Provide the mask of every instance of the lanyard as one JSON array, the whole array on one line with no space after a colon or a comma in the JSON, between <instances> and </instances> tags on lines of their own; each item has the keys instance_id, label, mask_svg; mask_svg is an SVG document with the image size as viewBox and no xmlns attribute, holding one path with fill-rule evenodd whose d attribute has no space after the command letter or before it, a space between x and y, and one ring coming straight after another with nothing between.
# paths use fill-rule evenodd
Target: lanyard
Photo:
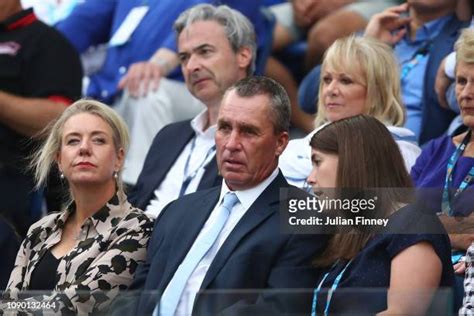
<instances>
[{"instance_id":1,"label":"lanyard","mask_svg":"<svg viewBox=\"0 0 474 316\"><path fill-rule=\"evenodd\" d=\"M452 187L452 177L456 164L458 160L462 155L471 137L471 129L466 135L461 143L457 146L455 151L448 160L446 177L442 197L442 205L441 203L442 212L449 215L449 216L453 216L453 211L451 207L450 201L449 188ZM474 165L468 173L461 183L459 187L454 194L454 198L455 197L467 188L467 187L474 178Z\"/></svg>"},{"instance_id":2,"label":"lanyard","mask_svg":"<svg viewBox=\"0 0 474 316\"><path fill-rule=\"evenodd\" d=\"M195 170L191 173L189 173L189 166L192 154L194 150L196 143L196 137L194 137L191 146L190 152L187 158L184 169L184 179L180 190L179 197L183 196L185 194L186 190L191 182L196 176L198 172L202 167L206 167L209 162L211 161L216 149L216 146L214 145L208 150L203 160Z\"/></svg>"},{"instance_id":3,"label":"lanyard","mask_svg":"<svg viewBox=\"0 0 474 316\"><path fill-rule=\"evenodd\" d=\"M326 316L329 314L329 310L330 304L332 297L333 294L337 288L344 273L352 261L352 258L339 273L336 277L329 291L328 292L325 309L324 312L324 316ZM315 289L313 297L312 308L312 312L311 316L316 316L317 314L317 308L316 310L317 304L318 296L321 290L323 284L326 279L331 271L335 268L339 261L337 261L331 268L331 270L324 275L321 281L316 289Z\"/></svg>"},{"instance_id":4,"label":"lanyard","mask_svg":"<svg viewBox=\"0 0 474 316\"><path fill-rule=\"evenodd\" d=\"M431 41L428 41L428 42L417 50L416 51L410 61L408 62L402 66L400 76L401 80L404 80L408 75L413 68L421 62L421 61L429 52L431 44Z\"/></svg>"}]
</instances>

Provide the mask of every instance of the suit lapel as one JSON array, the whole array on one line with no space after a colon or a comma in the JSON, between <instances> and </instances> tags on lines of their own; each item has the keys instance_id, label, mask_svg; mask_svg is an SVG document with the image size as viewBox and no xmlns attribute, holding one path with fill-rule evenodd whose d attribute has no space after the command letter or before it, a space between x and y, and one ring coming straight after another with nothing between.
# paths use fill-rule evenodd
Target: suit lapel
<instances>
[{"instance_id":1,"label":"suit lapel","mask_svg":"<svg viewBox=\"0 0 474 316\"><path fill-rule=\"evenodd\" d=\"M220 192L220 186L208 191L206 195L199 198L190 206L185 206L188 212L182 216L182 221L179 227L176 228L177 232L172 243L174 251L171 252L170 260L165 271L165 276L162 283L163 287L162 290L164 291L178 267L182 262L192 246L205 223L209 217L218 200ZM179 207L183 207L180 204Z\"/></svg>"},{"instance_id":2,"label":"suit lapel","mask_svg":"<svg viewBox=\"0 0 474 316\"><path fill-rule=\"evenodd\" d=\"M218 175L218 171L216 159L216 158L215 154L213 158L206 167L203 175L198 186L197 190L201 190L209 188L216 186L216 180L219 179L218 182L222 182L222 178Z\"/></svg>"},{"instance_id":3,"label":"suit lapel","mask_svg":"<svg viewBox=\"0 0 474 316\"><path fill-rule=\"evenodd\" d=\"M270 216L279 210L279 203L280 187L288 187L288 184L280 172L273 182L267 187L247 211L238 223L220 248L209 269L201 286L201 290L206 289L222 268L240 242L246 235L250 233Z\"/></svg>"},{"instance_id":4,"label":"suit lapel","mask_svg":"<svg viewBox=\"0 0 474 316\"><path fill-rule=\"evenodd\" d=\"M184 125L182 129L178 130L176 137L169 138L167 144L163 143L157 150L157 155L153 164L153 174L149 175L150 184L145 186L149 190L147 193L147 205L153 197L153 193L159 186L185 147L195 134L188 121L185 122L188 123Z\"/></svg>"}]
</instances>

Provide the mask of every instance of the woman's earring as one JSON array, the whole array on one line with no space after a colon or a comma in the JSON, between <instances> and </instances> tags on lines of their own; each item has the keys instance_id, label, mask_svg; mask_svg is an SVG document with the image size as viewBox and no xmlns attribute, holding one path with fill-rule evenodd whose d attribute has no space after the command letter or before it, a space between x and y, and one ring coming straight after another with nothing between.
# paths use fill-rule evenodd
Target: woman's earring
<instances>
[{"instance_id":1,"label":"woman's earring","mask_svg":"<svg viewBox=\"0 0 474 316\"><path fill-rule=\"evenodd\" d=\"M115 179L118 179L118 172L116 171L114 171L113 175Z\"/></svg>"},{"instance_id":2,"label":"woman's earring","mask_svg":"<svg viewBox=\"0 0 474 316\"><path fill-rule=\"evenodd\" d=\"M65 176L64 176L63 172L60 172L60 179L63 180L64 180Z\"/></svg>"}]
</instances>

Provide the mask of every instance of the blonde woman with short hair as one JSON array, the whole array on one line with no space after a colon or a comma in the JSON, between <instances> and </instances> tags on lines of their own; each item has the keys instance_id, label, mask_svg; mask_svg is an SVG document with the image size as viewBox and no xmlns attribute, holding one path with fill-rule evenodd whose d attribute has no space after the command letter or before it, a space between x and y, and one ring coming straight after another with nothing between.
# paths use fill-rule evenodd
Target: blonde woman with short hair
<instances>
[{"instance_id":1,"label":"blonde woman with short hair","mask_svg":"<svg viewBox=\"0 0 474 316\"><path fill-rule=\"evenodd\" d=\"M49 214L31 226L19 252L4 295L4 304L0 306L2 310L32 312L36 301L45 305L40 308L56 312L79 314L101 312L106 310L112 298L131 284L137 265L145 260L147 243L152 231L153 221L140 210L130 205L124 193L120 176L128 143L128 133L125 123L110 107L97 101L89 100L80 100L68 107L55 123L51 125L45 142L33 157L31 165L35 172L38 187L44 185L49 172L54 166L59 169L63 183L69 187L69 201L62 212ZM33 303L16 306L11 304L20 298ZM27 291L42 291L43 295L33 295Z\"/></svg>"},{"instance_id":2,"label":"blonde woman with short hair","mask_svg":"<svg viewBox=\"0 0 474 316\"><path fill-rule=\"evenodd\" d=\"M398 145L404 159L407 170L411 168L421 151L416 142L415 135L403 126L405 116L400 91L399 68L391 49L385 44L375 39L368 37L349 36L335 41L326 52L321 69L321 78L319 88L318 111L315 123L316 129L303 139L292 140L283 154L280 158L280 167L288 182L294 185L307 188L305 179L311 171L311 152L309 142L313 134L325 124L356 115L363 114L375 117L388 128Z\"/></svg>"}]
</instances>

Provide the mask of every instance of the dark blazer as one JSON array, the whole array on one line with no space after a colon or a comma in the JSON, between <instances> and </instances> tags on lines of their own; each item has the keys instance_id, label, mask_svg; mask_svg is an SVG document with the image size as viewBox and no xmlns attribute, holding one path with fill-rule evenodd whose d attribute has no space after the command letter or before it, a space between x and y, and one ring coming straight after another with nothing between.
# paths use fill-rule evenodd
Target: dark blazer
<instances>
[{"instance_id":1,"label":"dark blazer","mask_svg":"<svg viewBox=\"0 0 474 316\"><path fill-rule=\"evenodd\" d=\"M310 313L312 292L320 273L311 266L311 260L325 248L327 241L327 235L284 234L281 230L279 204L280 188L290 187L280 172L276 179L266 188L237 224L220 249L208 270L201 287L201 291L196 297L193 309L193 315L214 315L221 313L228 315L247 314L274 314L279 312ZM168 205L157 219L152 238L149 244L146 262L138 267L130 290L156 291L160 294L165 290L173 275L191 247L218 200L220 192L220 186L184 196ZM138 300L128 305L128 314L150 315L159 300L159 294L142 294ZM298 291L260 294L258 290L269 289L284 291L289 288ZM114 306L122 309L125 300L119 301ZM215 293L220 290L228 293ZM305 293L300 289L308 289ZM123 314L123 310L115 315ZM249 292L250 288L257 291ZM232 293L228 290L237 290Z\"/></svg>"},{"instance_id":2,"label":"dark blazer","mask_svg":"<svg viewBox=\"0 0 474 316\"><path fill-rule=\"evenodd\" d=\"M437 95L434 89L437 71L441 62L449 53L453 51L454 44L460 34L461 29L469 26L469 22L461 22L453 15L441 31L439 35L434 39L431 47L428 62L425 70L422 103L422 127L418 143L423 144L430 140L441 136L448 128L452 120L457 114L450 110L442 108L438 102Z\"/></svg>"},{"instance_id":3,"label":"dark blazer","mask_svg":"<svg viewBox=\"0 0 474 316\"><path fill-rule=\"evenodd\" d=\"M154 192L162 182L166 175L190 140L196 135L190 124L191 120L186 120L179 122L170 124L161 129L155 137L149 150L142 170L135 186L129 195L129 200L131 204L141 209L145 210L153 196ZM202 178L198 186L198 190L210 188L221 184L222 178L218 173L216 158L214 157L207 166Z\"/></svg>"}]
</instances>

